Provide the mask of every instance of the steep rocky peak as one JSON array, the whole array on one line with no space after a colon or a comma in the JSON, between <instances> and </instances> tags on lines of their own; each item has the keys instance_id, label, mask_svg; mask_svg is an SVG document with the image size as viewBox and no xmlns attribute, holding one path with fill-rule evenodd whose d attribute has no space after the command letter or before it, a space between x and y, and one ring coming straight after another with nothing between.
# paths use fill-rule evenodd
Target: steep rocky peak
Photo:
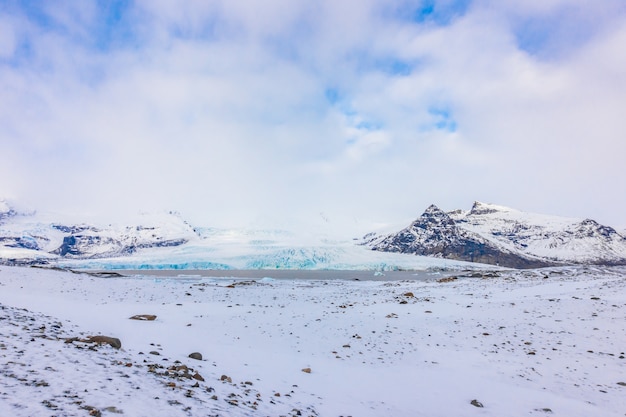
<instances>
[{"instance_id":1,"label":"steep rocky peak","mask_svg":"<svg viewBox=\"0 0 626 417\"><path fill-rule=\"evenodd\" d=\"M419 228L423 229L436 227L440 228L442 227L447 228L454 227L455 223L453 219L446 213L435 205L433 204L428 207L424 212L411 226L411 228Z\"/></svg>"},{"instance_id":2,"label":"steep rocky peak","mask_svg":"<svg viewBox=\"0 0 626 417\"><path fill-rule=\"evenodd\" d=\"M425 216L429 216L436 215L445 214L441 209L434 204L432 204L428 207L427 207L425 211L423 212L422 217Z\"/></svg>"}]
</instances>

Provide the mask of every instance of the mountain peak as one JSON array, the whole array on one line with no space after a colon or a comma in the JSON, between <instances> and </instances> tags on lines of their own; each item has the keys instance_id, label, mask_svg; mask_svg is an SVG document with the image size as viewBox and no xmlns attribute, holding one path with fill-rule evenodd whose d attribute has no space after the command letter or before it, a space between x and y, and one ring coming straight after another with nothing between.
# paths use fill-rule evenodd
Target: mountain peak
<instances>
[{"instance_id":1,"label":"mountain peak","mask_svg":"<svg viewBox=\"0 0 626 417\"><path fill-rule=\"evenodd\" d=\"M480 201L475 201L469 213L471 215L482 215L495 213L500 212L509 212L513 211L512 209L507 207L488 203L478 202Z\"/></svg>"},{"instance_id":2,"label":"mountain peak","mask_svg":"<svg viewBox=\"0 0 626 417\"><path fill-rule=\"evenodd\" d=\"M414 229L417 228L424 229L428 229L436 226L438 228L445 228L449 230L455 227L455 223L453 219L445 212L432 203L417 220L415 220L410 227Z\"/></svg>"},{"instance_id":3,"label":"mountain peak","mask_svg":"<svg viewBox=\"0 0 626 417\"><path fill-rule=\"evenodd\" d=\"M612 228L602 225L591 219L582 220L523 212L503 206L476 201L469 212L461 210L445 213L434 205L429 206L424 213L407 228L378 240L370 240L370 247L375 250L434 256L467 261L488 263L517 268L538 267L559 264L592 264L621 265L626 264L626 239Z\"/></svg>"},{"instance_id":4,"label":"mountain peak","mask_svg":"<svg viewBox=\"0 0 626 417\"><path fill-rule=\"evenodd\" d=\"M434 204L431 204L429 207L428 206L422 215L422 216L427 215L439 215L444 214L445 216L445 212L439 208L439 207Z\"/></svg>"}]
</instances>

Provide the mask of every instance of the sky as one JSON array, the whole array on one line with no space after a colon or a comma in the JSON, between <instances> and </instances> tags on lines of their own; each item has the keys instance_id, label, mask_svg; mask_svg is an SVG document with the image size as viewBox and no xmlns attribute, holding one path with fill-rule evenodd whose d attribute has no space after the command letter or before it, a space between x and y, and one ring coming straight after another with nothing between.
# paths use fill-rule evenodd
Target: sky
<instances>
[{"instance_id":1,"label":"sky","mask_svg":"<svg viewBox=\"0 0 626 417\"><path fill-rule=\"evenodd\" d=\"M315 228L324 223L336 232L358 234L387 225L408 223L433 203L445 210L469 209L475 200L508 206L526 211L592 219L626 230L626 3L622 0L298 0L187 0L36 1L0 0L0 197L41 210L119 218L142 211L175 210L196 224L219 227Z\"/></svg>"}]
</instances>

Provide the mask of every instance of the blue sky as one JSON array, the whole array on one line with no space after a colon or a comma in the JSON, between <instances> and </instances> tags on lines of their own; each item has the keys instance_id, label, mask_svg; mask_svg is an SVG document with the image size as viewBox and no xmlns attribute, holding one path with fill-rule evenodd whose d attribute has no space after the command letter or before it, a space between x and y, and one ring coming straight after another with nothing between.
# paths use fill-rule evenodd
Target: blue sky
<instances>
[{"instance_id":1,"label":"blue sky","mask_svg":"<svg viewBox=\"0 0 626 417\"><path fill-rule=\"evenodd\" d=\"M620 1L548 0L302 1L272 0L264 1L0 1L0 9L0 195L43 210L121 217L142 210L175 209L199 223L216 226L313 227L324 218L335 222L334 230L357 234L382 225L408 221L433 202L445 209L468 208L475 199L530 211L591 218L626 229L626 197L616 184L625 182L626 123L626 3Z\"/></svg>"}]
</instances>

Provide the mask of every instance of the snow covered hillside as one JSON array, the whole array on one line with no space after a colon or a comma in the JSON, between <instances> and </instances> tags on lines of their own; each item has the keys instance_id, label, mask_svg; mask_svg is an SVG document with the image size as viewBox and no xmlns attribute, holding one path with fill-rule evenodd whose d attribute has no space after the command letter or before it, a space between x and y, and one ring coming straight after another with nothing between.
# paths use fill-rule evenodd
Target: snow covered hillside
<instances>
[{"instance_id":1,"label":"snow covered hillside","mask_svg":"<svg viewBox=\"0 0 626 417\"><path fill-rule=\"evenodd\" d=\"M595 263L600 264L623 263L626 258L626 238L611 227L603 226L590 219L578 219L527 213L504 207L476 202L469 212L458 211L451 213L451 217L464 229L481 235L511 249L527 255L558 262Z\"/></svg>"},{"instance_id":2,"label":"snow covered hillside","mask_svg":"<svg viewBox=\"0 0 626 417\"><path fill-rule=\"evenodd\" d=\"M33 212L21 213L9 207L5 201L0 206L0 258L5 260L5 263L30 264L42 262L52 262L58 259L92 259L116 256L132 255L141 249L179 246L197 238L191 226L175 213L142 214L138 225L90 224L82 222L75 222L70 219L59 220L59 216Z\"/></svg>"},{"instance_id":3,"label":"snow covered hillside","mask_svg":"<svg viewBox=\"0 0 626 417\"><path fill-rule=\"evenodd\" d=\"M485 263L518 268L529 268L562 264L602 264L609 265L626 263L626 238L610 227L601 225L590 219L576 219L528 213L501 206L476 202L470 211L457 210L447 213L432 205L408 227L399 232L386 235L366 235L362 243L376 251L406 253Z\"/></svg>"}]
</instances>

